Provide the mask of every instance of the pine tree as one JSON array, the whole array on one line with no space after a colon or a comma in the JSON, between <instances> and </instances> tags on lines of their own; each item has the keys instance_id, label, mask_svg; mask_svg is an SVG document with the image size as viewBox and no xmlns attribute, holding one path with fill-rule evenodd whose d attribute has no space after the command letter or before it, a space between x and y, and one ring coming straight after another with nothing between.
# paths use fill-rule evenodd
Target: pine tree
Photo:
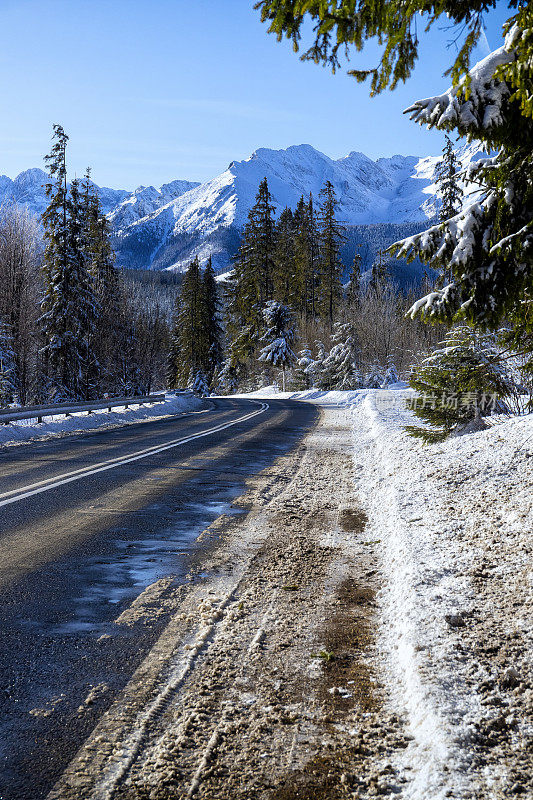
<instances>
[{"instance_id":1,"label":"pine tree","mask_svg":"<svg viewBox=\"0 0 533 800\"><path fill-rule=\"evenodd\" d=\"M92 350L93 365L98 369L98 393L119 391L115 381L119 372L119 354L123 343L124 333L119 324L121 319L120 306L126 301L122 295L119 275L115 266L115 255L111 242L111 235L108 220L102 212L99 196L90 179L90 170L87 169L82 188L83 206L83 216L87 253L87 263L97 303Z\"/></svg>"},{"instance_id":2,"label":"pine tree","mask_svg":"<svg viewBox=\"0 0 533 800\"><path fill-rule=\"evenodd\" d=\"M425 15L424 23L427 31L442 19L448 27L458 26L457 43L463 35L464 40L449 70L455 83L468 68L469 58L484 29L483 16L494 4L485 0L475 0L465 3L460 0L441 0L435 3L424 0L413 0L407 5L404 0L367 0L363 3L356 3L352 0L336 0L330 3L323 0L307 0L301 3L290 0L257 0L255 8L261 9L261 19L269 23L268 32L276 35L279 41L285 36L292 41L294 51L298 52L302 26L313 32L314 40L301 58L331 67L334 73L340 66L340 55L344 54L348 60L351 50L361 51L367 41L383 46L377 65L369 69L352 69L347 72L359 81L371 80L371 95L379 94L388 87L394 89L400 81L405 82L410 76L418 58L419 39L417 33L417 20L419 15Z\"/></svg>"},{"instance_id":3,"label":"pine tree","mask_svg":"<svg viewBox=\"0 0 533 800\"><path fill-rule=\"evenodd\" d=\"M439 211L439 218L441 222L445 222L459 212L461 208L463 192L458 180L458 175L460 167L460 163L455 154L450 137L446 135L442 159L437 166L435 172L435 180L441 200L441 205Z\"/></svg>"},{"instance_id":4,"label":"pine tree","mask_svg":"<svg viewBox=\"0 0 533 800\"><path fill-rule=\"evenodd\" d=\"M181 307L179 295L176 299L172 321L169 342L169 350L167 358L166 381L168 390L175 391L179 388L179 379L181 371L181 351L180 322L179 324Z\"/></svg>"},{"instance_id":5,"label":"pine tree","mask_svg":"<svg viewBox=\"0 0 533 800\"><path fill-rule=\"evenodd\" d=\"M253 358L257 347L263 324L252 260L250 254L251 246L248 236L248 228L245 227L241 244L234 258L232 274L225 284L226 300L226 329L229 339L228 358L234 373L242 377L248 372L248 366Z\"/></svg>"},{"instance_id":6,"label":"pine tree","mask_svg":"<svg viewBox=\"0 0 533 800\"><path fill-rule=\"evenodd\" d=\"M478 326L495 328L506 315L518 321L519 340L524 306L533 296L533 184L530 178L533 166L533 108L530 97L533 74L533 6L527 4L508 22L505 44L478 64L454 86L442 95L417 102L409 110L413 119L421 124L444 130L454 130L460 135L482 143L487 152L497 151L497 155L478 160L469 166L465 178L477 184L480 190L477 199L449 220L394 246L397 255L411 259L417 256L441 271L451 270L452 279L444 286L431 292L413 305L411 314L449 322L464 319Z\"/></svg>"},{"instance_id":7,"label":"pine tree","mask_svg":"<svg viewBox=\"0 0 533 800\"><path fill-rule=\"evenodd\" d=\"M357 362L358 355L357 350L355 327L352 323L342 323L336 322L334 326L332 338L332 348L323 363L321 374L321 388L329 390L341 390L356 389L360 384L360 377Z\"/></svg>"},{"instance_id":8,"label":"pine tree","mask_svg":"<svg viewBox=\"0 0 533 800\"><path fill-rule=\"evenodd\" d=\"M190 373L190 376L188 384L188 388L196 395L201 397L205 397L209 395L209 389L207 377L202 369L196 369Z\"/></svg>"},{"instance_id":9,"label":"pine tree","mask_svg":"<svg viewBox=\"0 0 533 800\"><path fill-rule=\"evenodd\" d=\"M294 373L294 381L297 388L302 390L309 389L312 384L312 380L314 360L310 348L306 345L298 352L298 356L296 366Z\"/></svg>"},{"instance_id":10,"label":"pine tree","mask_svg":"<svg viewBox=\"0 0 533 800\"><path fill-rule=\"evenodd\" d=\"M294 229L295 233L294 250L294 285L292 306L307 319L315 319L319 313L318 295L320 280L320 241L312 195L310 194L308 203L306 204L302 195L299 201L294 216Z\"/></svg>"},{"instance_id":11,"label":"pine tree","mask_svg":"<svg viewBox=\"0 0 533 800\"><path fill-rule=\"evenodd\" d=\"M54 144L50 155L45 158L52 181L45 188L50 203L43 215L43 223L47 242L44 267L45 289L42 304L41 328L45 342L43 350L48 377L49 393L52 399L86 397L88 388L87 384L88 352L90 335L95 313L95 300L86 264L86 245L83 226L78 182L73 180L70 198L67 187L66 150L68 138L60 125L54 125Z\"/></svg>"},{"instance_id":12,"label":"pine tree","mask_svg":"<svg viewBox=\"0 0 533 800\"><path fill-rule=\"evenodd\" d=\"M258 360L261 362L282 370L283 384L283 392L285 389L285 370L292 366L296 359L295 355L292 349L296 336L293 319L290 309L277 301L271 301L264 307L264 315L266 330L260 341L265 343L261 350Z\"/></svg>"},{"instance_id":13,"label":"pine tree","mask_svg":"<svg viewBox=\"0 0 533 800\"><path fill-rule=\"evenodd\" d=\"M328 353L324 344L322 341L316 341L315 344L316 355L312 363L308 368L308 373L313 387L322 388L322 378L324 367L324 363L327 357Z\"/></svg>"},{"instance_id":14,"label":"pine tree","mask_svg":"<svg viewBox=\"0 0 533 800\"><path fill-rule=\"evenodd\" d=\"M399 375L395 365L390 363L385 373L381 387L385 389L390 386L399 382Z\"/></svg>"},{"instance_id":15,"label":"pine tree","mask_svg":"<svg viewBox=\"0 0 533 800\"><path fill-rule=\"evenodd\" d=\"M97 295L100 300L106 304L116 295L119 281L115 263L116 257L111 242L111 233L109 223L102 211L99 195L90 179L90 170L87 169L82 189L83 197L83 213L87 250L88 268L94 280Z\"/></svg>"},{"instance_id":16,"label":"pine tree","mask_svg":"<svg viewBox=\"0 0 533 800\"><path fill-rule=\"evenodd\" d=\"M295 240L294 217L291 208L284 208L280 215L276 231L276 241L274 259L275 263L274 282L274 295L276 299L285 304L292 305L297 299L295 283L295 254L294 250Z\"/></svg>"},{"instance_id":17,"label":"pine tree","mask_svg":"<svg viewBox=\"0 0 533 800\"><path fill-rule=\"evenodd\" d=\"M7 324L0 319L0 406L6 406L17 398L17 382L15 358L13 350L13 341Z\"/></svg>"},{"instance_id":18,"label":"pine tree","mask_svg":"<svg viewBox=\"0 0 533 800\"><path fill-rule=\"evenodd\" d=\"M340 248L345 239L341 227L336 221L335 214L338 203L332 183L328 180L321 191L320 195L322 199L319 216L320 224L321 281L320 286L320 308L322 316L327 319L332 327L342 291L341 280L343 266L340 256Z\"/></svg>"},{"instance_id":19,"label":"pine tree","mask_svg":"<svg viewBox=\"0 0 533 800\"><path fill-rule=\"evenodd\" d=\"M200 370L205 375L206 354L207 350L203 311L205 306L203 287L199 261L196 257L189 266L184 276L180 291L179 302L171 335L172 349L178 359L173 364L169 364L168 375L170 388L175 389L181 386L188 386Z\"/></svg>"},{"instance_id":20,"label":"pine tree","mask_svg":"<svg viewBox=\"0 0 533 800\"><path fill-rule=\"evenodd\" d=\"M201 323L205 340L203 359L202 365L205 373L207 383L210 387L216 374L220 369L223 361L222 330L219 320L219 305L217 284L211 258L209 258L203 273L202 284L202 307L201 311L203 319Z\"/></svg>"},{"instance_id":21,"label":"pine tree","mask_svg":"<svg viewBox=\"0 0 533 800\"><path fill-rule=\"evenodd\" d=\"M46 183L45 190L49 203L42 217L46 244L43 270L44 274L45 292L41 307L43 314L40 320L41 329L45 343L42 353L48 386L52 393L62 394L61 388L57 386L57 375L58 359L56 352L60 346L60 333L57 329L52 311L57 298L54 287L57 280L58 270L67 271L69 258L68 213L68 197L66 155L68 137L61 125L55 124L53 128L53 142L51 153L44 158L50 177L50 182Z\"/></svg>"},{"instance_id":22,"label":"pine tree","mask_svg":"<svg viewBox=\"0 0 533 800\"><path fill-rule=\"evenodd\" d=\"M384 262L383 255L383 251L379 249L377 257L371 268L371 276L369 285L369 289L374 293L378 293L383 290L388 278L388 270Z\"/></svg>"},{"instance_id":23,"label":"pine tree","mask_svg":"<svg viewBox=\"0 0 533 800\"><path fill-rule=\"evenodd\" d=\"M408 404L418 418L427 423L431 427L407 426L406 430L412 435L430 443L442 441L455 432L460 432L483 417L505 408L505 399L512 381L501 361L495 335L482 333L466 326L456 326L450 331L440 347L413 369L408 384L420 394Z\"/></svg>"},{"instance_id":24,"label":"pine tree","mask_svg":"<svg viewBox=\"0 0 533 800\"><path fill-rule=\"evenodd\" d=\"M231 359L227 358L223 364L219 374L218 374L215 386L218 391L224 394L232 394L236 392L243 380L243 375L239 368L239 364L232 364Z\"/></svg>"},{"instance_id":25,"label":"pine tree","mask_svg":"<svg viewBox=\"0 0 533 800\"><path fill-rule=\"evenodd\" d=\"M89 271L90 259L90 244L78 179L71 181L70 194L69 234L71 259L69 281L69 289L73 290L76 308L71 317L71 324L76 337L79 362L79 386L76 392L85 399L97 396L99 365L94 349L97 331L96 324L99 311L98 303L94 291L94 281Z\"/></svg>"},{"instance_id":26,"label":"pine tree","mask_svg":"<svg viewBox=\"0 0 533 800\"><path fill-rule=\"evenodd\" d=\"M251 247L250 254L254 269L259 303L262 307L273 298L274 288L274 280L276 269L275 255L276 247L276 227L274 217L274 208L266 176L260 183L256 201L249 213L247 235Z\"/></svg>"},{"instance_id":27,"label":"pine tree","mask_svg":"<svg viewBox=\"0 0 533 800\"><path fill-rule=\"evenodd\" d=\"M382 367L378 364L371 364L365 376L364 381L364 387L370 389L377 389L381 388L384 380L384 375Z\"/></svg>"},{"instance_id":28,"label":"pine tree","mask_svg":"<svg viewBox=\"0 0 533 800\"><path fill-rule=\"evenodd\" d=\"M361 294L361 267L362 257L356 250L353 261L350 274L349 281L346 288L346 301L349 307L353 307L359 302Z\"/></svg>"},{"instance_id":29,"label":"pine tree","mask_svg":"<svg viewBox=\"0 0 533 800\"><path fill-rule=\"evenodd\" d=\"M259 339L264 327L262 311L264 305L272 299L274 291L276 235L270 191L269 193L266 177L260 185L255 204L249 212L248 220L244 228L240 246L233 260L233 274L226 284L227 302L227 332L230 338L229 359L233 369L242 377L251 369L255 356Z\"/></svg>"}]
</instances>

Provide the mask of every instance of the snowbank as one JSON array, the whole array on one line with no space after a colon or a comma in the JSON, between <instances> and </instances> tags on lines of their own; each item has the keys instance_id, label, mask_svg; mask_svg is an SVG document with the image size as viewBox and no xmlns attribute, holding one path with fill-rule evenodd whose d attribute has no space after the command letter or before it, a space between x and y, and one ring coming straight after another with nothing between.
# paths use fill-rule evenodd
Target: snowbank
<instances>
[{"instance_id":1,"label":"snowbank","mask_svg":"<svg viewBox=\"0 0 533 800\"><path fill-rule=\"evenodd\" d=\"M495 782L504 791L525 783L518 771L512 778L512 757L504 752L507 741L517 751L532 733L531 720L519 704L527 692L527 659L533 643L533 623L530 575L533 510L533 417L516 418L482 432L450 440L437 446L426 446L404 433L403 426L414 421L404 403L410 393L368 390L345 401L353 422L355 473L361 501L369 517L368 536L377 543L386 577L380 597L382 618L381 649L387 665L393 705L404 710L413 739L401 764L409 780L401 796L413 800L440 800L445 797L468 798ZM523 692L502 689L510 669L519 675L511 683L521 684Z\"/></svg>"},{"instance_id":2,"label":"snowbank","mask_svg":"<svg viewBox=\"0 0 533 800\"><path fill-rule=\"evenodd\" d=\"M63 434L100 428L121 425L168 415L199 411L206 407L206 403L190 394L178 395L168 394L164 402L136 406L130 403L129 408L118 407L112 413L105 410L94 411L90 415L85 412L75 413L68 417L61 415L54 417L47 417L43 423L39 424L34 420L23 420L0 426L0 445L14 444L33 439L40 439Z\"/></svg>"},{"instance_id":3,"label":"snowbank","mask_svg":"<svg viewBox=\"0 0 533 800\"><path fill-rule=\"evenodd\" d=\"M321 405L328 405L347 406L351 404L356 404L366 397L371 390L366 389L350 390L337 390L325 391L314 388L297 392L291 391L280 391L276 385L271 385L252 392L232 395L236 397L251 397L261 399L275 398L282 399L291 399L311 402ZM404 382L398 382L387 387L387 389L379 390L374 390L380 395L385 397L389 391L405 390L408 385Z\"/></svg>"}]
</instances>

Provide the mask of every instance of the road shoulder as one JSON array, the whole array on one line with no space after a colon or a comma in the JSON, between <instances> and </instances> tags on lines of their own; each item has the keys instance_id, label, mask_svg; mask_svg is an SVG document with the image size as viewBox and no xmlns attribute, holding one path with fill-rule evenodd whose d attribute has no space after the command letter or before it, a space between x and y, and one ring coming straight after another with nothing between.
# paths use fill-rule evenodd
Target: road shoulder
<instances>
[{"instance_id":1,"label":"road shoulder","mask_svg":"<svg viewBox=\"0 0 533 800\"><path fill-rule=\"evenodd\" d=\"M300 447L253 480L240 502L249 512L244 520L221 518L202 535L219 539L208 564L202 564L203 576L173 594L167 586L153 587L119 620L125 624L157 612L159 591L166 604L175 604L173 617L158 642L50 794L50 800L79 797L164 800L171 797L238 798L275 798L370 796L377 787L396 787L401 778L391 770L389 754L408 745L399 717L386 711L387 698L375 672L376 593L381 581L373 546L365 531L366 520L355 492L349 428L343 411L328 410Z\"/></svg>"}]
</instances>

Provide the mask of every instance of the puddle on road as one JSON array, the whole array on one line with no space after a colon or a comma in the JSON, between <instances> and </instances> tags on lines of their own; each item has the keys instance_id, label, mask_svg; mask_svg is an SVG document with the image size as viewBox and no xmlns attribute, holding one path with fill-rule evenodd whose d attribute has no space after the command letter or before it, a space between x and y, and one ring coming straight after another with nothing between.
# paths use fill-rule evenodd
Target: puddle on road
<instances>
[{"instance_id":1,"label":"puddle on road","mask_svg":"<svg viewBox=\"0 0 533 800\"><path fill-rule=\"evenodd\" d=\"M173 514L175 520L171 526L160 531L157 537L129 538L127 526L120 529L122 536L108 541L106 557L96 556L88 559L77 571L77 583L82 585L83 590L72 598L72 611L69 621L46 627L55 634L91 634L99 636L103 633L111 634L116 631L116 626L105 612L106 606L114 619L117 613L117 607L134 599L147 587L163 577L173 577L179 582L183 581L190 568L190 556L199 549L198 536L220 515L234 516L244 513L242 509L232 507L230 500L218 500L205 503L188 503ZM157 513L170 511L164 504L155 504L149 508Z\"/></svg>"}]
</instances>

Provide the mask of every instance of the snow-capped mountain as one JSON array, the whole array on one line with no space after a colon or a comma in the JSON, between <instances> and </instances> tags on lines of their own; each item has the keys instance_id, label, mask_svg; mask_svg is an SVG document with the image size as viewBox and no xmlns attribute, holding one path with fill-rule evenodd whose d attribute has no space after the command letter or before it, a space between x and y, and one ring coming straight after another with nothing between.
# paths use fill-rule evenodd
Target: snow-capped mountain
<instances>
[{"instance_id":1,"label":"snow-capped mountain","mask_svg":"<svg viewBox=\"0 0 533 800\"><path fill-rule=\"evenodd\" d=\"M162 207L186 192L199 185L199 183L182 180L175 180L170 183L165 184L158 189L152 186L146 187L140 186L111 210L108 216L114 231L119 235L135 222L152 214Z\"/></svg>"},{"instance_id":2,"label":"snow-capped mountain","mask_svg":"<svg viewBox=\"0 0 533 800\"><path fill-rule=\"evenodd\" d=\"M25 207L31 212L37 215L41 215L47 205L45 187L50 179L46 172L38 168L32 168L21 173L13 180L4 175L0 176L0 204L14 202ZM130 194L127 190L113 189L105 187L99 187L94 184L99 193L104 213L108 214Z\"/></svg>"},{"instance_id":3,"label":"snow-capped mountain","mask_svg":"<svg viewBox=\"0 0 533 800\"><path fill-rule=\"evenodd\" d=\"M246 160L232 162L222 174L203 184L177 180L159 187L140 187L133 192L97 187L113 230L118 264L127 267L183 270L196 254L202 259L212 255L217 272L225 269L238 244L241 231L255 199L260 181L266 177L278 212L287 205L294 208L301 196L312 194L316 202L326 179L333 184L339 202L338 219L347 225L370 225L380 223L416 223L434 217L438 209L434 173L439 157L393 156L375 161L356 151L336 161L308 145L303 144L282 150L258 149ZM46 175L41 169L29 169L13 180L0 176L0 202L13 199L39 215L46 206L44 187ZM483 155L477 146L469 145L458 150L457 154L463 166Z\"/></svg>"},{"instance_id":4,"label":"snow-capped mountain","mask_svg":"<svg viewBox=\"0 0 533 800\"><path fill-rule=\"evenodd\" d=\"M348 225L419 222L434 217L438 209L434 173L439 157L394 156L373 161L361 153L355 152L335 161L307 144L282 150L259 149L248 159L231 163L226 171L210 181L193 188L117 233L117 249L123 266L138 266L142 264L158 269L184 269L191 258L197 255L202 259L212 255L217 272L225 269L235 248L262 179L266 176L276 209L295 207L300 197L312 194L317 201L325 180L332 181L339 202L338 219ZM481 155L478 146L468 145L456 153L464 166Z\"/></svg>"}]
</instances>

